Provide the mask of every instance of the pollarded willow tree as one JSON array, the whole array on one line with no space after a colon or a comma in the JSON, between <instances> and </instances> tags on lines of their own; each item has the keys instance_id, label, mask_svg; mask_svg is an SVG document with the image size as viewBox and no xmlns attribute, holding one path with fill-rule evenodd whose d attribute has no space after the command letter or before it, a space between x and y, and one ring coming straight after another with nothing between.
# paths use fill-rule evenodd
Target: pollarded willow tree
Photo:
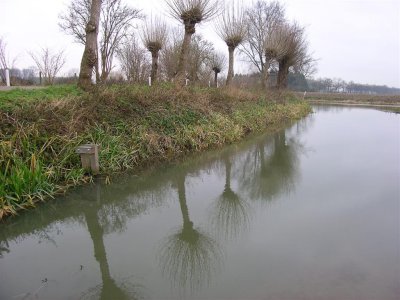
<instances>
[{"instance_id":1,"label":"pollarded willow tree","mask_svg":"<svg viewBox=\"0 0 400 300\"><path fill-rule=\"evenodd\" d=\"M161 21L156 18L151 17L145 24L142 29L141 37L143 42L147 49L152 55L151 80L153 82L157 81L158 66L159 52L165 45L167 37L167 27L165 23Z\"/></svg>"},{"instance_id":2,"label":"pollarded willow tree","mask_svg":"<svg viewBox=\"0 0 400 300\"><path fill-rule=\"evenodd\" d=\"M268 89L268 85L269 71L275 61L275 64L286 55L289 53L291 45L290 41L291 37L290 32L290 25L286 23L282 23L281 25L275 27L273 31L265 37L264 42L264 49L265 53L264 60L264 66L265 72L263 72L263 86Z\"/></svg>"},{"instance_id":3,"label":"pollarded willow tree","mask_svg":"<svg viewBox=\"0 0 400 300\"><path fill-rule=\"evenodd\" d=\"M305 32L304 27L299 26L296 22L293 24L288 26L286 25L284 29L280 31L281 39L282 41L279 48L277 49L278 55L277 60L279 68L278 72L277 83L277 87L280 89L284 89L287 87L287 83L289 71L290 68L293 68L301 72L301 70L307 68L314 63L314 59L311 56L308 51L308 45L307 41L305 37Z\"/></svg>"},{"instance_id":4,"label":"pollarded willow tree","mask_svg":"<svg viewBox=\"0 0 400 300\"><path fill-rule=\"evenodd\" d=\"M225 68L226 64L226 60L225 56L221 53L216 52L212 55L210 63L211 68L214 73L214 86L217 87L218 87L218 74Z\"/></svg>"},{"instance_id":5,"label":"pollarded willow tree","mask_svg":"<svg viewBox=\"0 0 400 300\"><path fill-rule=\"evenodd\" d=\"M225 11L221 16L217 24L217 32L219 36L223 39L228 47L229 57L229 62L228 73L226 83L227 86L231 85L234 75L234 52L237 47L242 43L245 37L247 29L243 10L241 5L236 5L232 2L226 7Z\"/></svg>"},{"instance_id":6,"label":"pollarded willow tree","mask_svg":"<svg viewBox=\"0 0 400 300\"><path fill-rule=\"evenodd\" d=\"M188 53L192 36L195 32L195 28L196 24L204 22L214 17L218 12L219 4L218 0L165 0L170 10L170 15L179 21L184 25L185 32L180 52L176 77L176 81L183 86L185 80L188 61Z\"/></svg>"}]
</instances>

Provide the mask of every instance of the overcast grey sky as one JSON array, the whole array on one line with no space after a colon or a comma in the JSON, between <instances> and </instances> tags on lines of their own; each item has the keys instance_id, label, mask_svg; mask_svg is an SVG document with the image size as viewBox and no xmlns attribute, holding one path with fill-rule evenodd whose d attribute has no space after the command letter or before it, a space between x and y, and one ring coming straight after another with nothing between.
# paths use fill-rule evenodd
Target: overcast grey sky
<instances>
[{"instance_id":1,"label":"overcast grey sky","mask_svg":"<svg viewBox=\"0 0 400 300\"><path fill-rule=\"evenodd\" d=\"M281 0L286 8L288 19L297 21L306 27L311 50L318 59L318 71L314 77L342 78L347 81L352 80L356 82L372 84L383 84L395 87L400 87L400 0ZM83 46L74 43L73 38L62 33L57 25L59 14L65 10L71 0L0 0L0 35L6 40L10 54L18 57L16 66L20 68L32 66L33 62L28 53L47 46L53 49L64 49L68 60L61 73L66 74L69 70L78 68L83 50ZM152 13L166 16L164 0L125 0L129 5L142 9L144 13L148 14ZM197 31L214 44L217 49L227 51L225 45L214 32L212 21L199 27ZM248 67L239 63L236 68L235 73L248 71ZM250 5L253 0L243 0L245 5ZM177 21L169 20L171 24L178 26Z\"/></svg>"}]
</instances>

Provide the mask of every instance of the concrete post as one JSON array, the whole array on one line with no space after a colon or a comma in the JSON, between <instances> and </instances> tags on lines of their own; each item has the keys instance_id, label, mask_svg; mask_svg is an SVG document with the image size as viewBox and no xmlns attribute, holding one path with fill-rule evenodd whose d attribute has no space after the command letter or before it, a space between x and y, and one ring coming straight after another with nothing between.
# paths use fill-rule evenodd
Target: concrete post
<instances>
[{"instance_id":1,"label":"concrete post","mask_svg":"<svg viewBox=\"0 0 400 300\"><path fill-rule=\"evenodd\" d=\"M152 80L150 75L148 78L148 83L150 87L152 84Z\"/></svg>"},{"instance_id":2,"label":"concrete post","mask_svg":"<svg viewBox=\"0 0 400 300\"><path fill-rule=\"evenodd\" d=\"M85 144L80 146L76 149L76 154L80 154L82 166L82 168L96 176L99 172L99 145L91 144Z\"/></svg>"},{"instance_id":3,"label":"concrete post","mask_svg":"<svg viewBox=\"0 0 400 300\"><path fill-rule=\"evenodd\" d=\"M190 79L186 79L186 84L185 82L186 86L188 86L189 80Z\"/></svg>"},{"instance_id":4,"label":"concrete post","mask_svg":"<svg viewBox=\"0 0 400 300\"><path fill-rule=\"evenodd\" d=\"M8 68L5 69L6 82L6 86L8 86L9 88L10 84L10 73Z\"/></svg>"}]
</instances>

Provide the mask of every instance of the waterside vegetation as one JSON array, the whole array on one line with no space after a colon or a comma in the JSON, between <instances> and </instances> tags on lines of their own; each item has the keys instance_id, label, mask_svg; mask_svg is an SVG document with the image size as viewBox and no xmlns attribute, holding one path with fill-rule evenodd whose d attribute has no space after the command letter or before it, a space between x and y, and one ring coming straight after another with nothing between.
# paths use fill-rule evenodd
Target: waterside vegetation
<instances>
[{"instance_id":1,"label":"waterside vegetation","mask_svg":"<svg viewBox=\"0 0 400 300\"><path fill-rule=\"evenodd\" d=\"M251 132L260 131L266 128L281 125L286 121L298 119L310 112L310 107L306 103L297 101L293 95L285 93L273 94L258 93L231 89L179 88L167 84L152 87L127 85L102 87L91 93L80 92L76 87L68 86L64 88L76 91L63 95L63 88L56 87L48 89L59 89L60 97L51 97L40 99L34 96L41 90L0 92L0 196L0 218L9 215L15 215L20 210L35 206L36 201L42 201L75 185L92 180L81 168L79 156L74 152L77 146L86 143L95 143L100 145L100 162L102 174L110 174L148 165L157 161L171 160L186 153L200 151L236 141ZM11 95L24 95L20 100Z\"/></svg>"}]
</instances>

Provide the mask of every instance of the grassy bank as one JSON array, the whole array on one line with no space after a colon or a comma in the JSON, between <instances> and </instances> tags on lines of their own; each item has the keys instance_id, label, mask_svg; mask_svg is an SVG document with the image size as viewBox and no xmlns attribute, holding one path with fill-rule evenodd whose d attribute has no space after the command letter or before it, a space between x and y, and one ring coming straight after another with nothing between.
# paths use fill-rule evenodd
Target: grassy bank
<instances>
[{"instance_id":1,"label":"grassy bank","mask_svg":"<svg viewBox=\"0 0 400 300\"><path fill-rule=\"evenodd\" d=\"M152 88L141 86L125 86L102 88L93 95L82 93L74 87L67 86L58 91L59 95L48 96L58 92L52 91L45 97L37 96L44 90L18 91L23 97L7 94L16 91L0 92L0 183L0 218L9 215L16 214L18 210L33 207L38 200L43 200L74 185L90 180L80 167L80 160L74 149L79 145L85 143L96 143L101 146L100 157L101 173L108 174L145 166L150 163L172 159L189 152L200 151L239 140L249 132L260 131L269 126L275 126L289 120L297 119L307 114L310 109L308 105L294 100L292 96L287 95L283 101L274 102L264 96L238 90L192 89L177 90L168 86Z\"/></svg>"}]
</instances>

